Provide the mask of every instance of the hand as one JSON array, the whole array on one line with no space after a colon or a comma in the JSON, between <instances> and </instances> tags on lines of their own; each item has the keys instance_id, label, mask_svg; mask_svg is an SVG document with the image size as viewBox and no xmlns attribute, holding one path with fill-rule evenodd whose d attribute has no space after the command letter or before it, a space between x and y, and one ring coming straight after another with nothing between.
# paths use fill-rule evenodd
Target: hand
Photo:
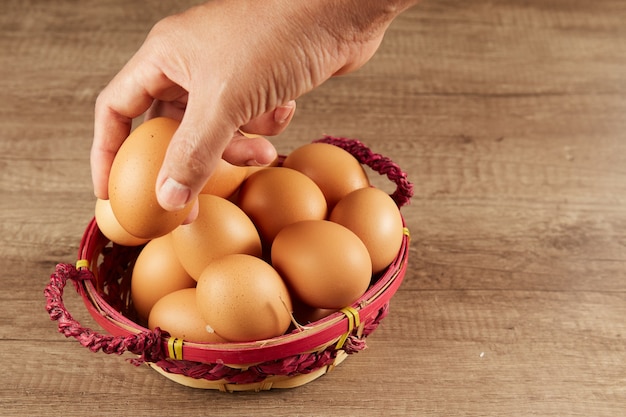
<instances>
[{"instance_id":1,"label":"hand","mask_svg":"<svg viewBox=\"0 0 626 417\"><path fill-rule=\"evenodd\" d=\"M292 117L296 99L333 76L355 70L367 62L376 51L389 24L400 12L416 2L412 0L312 0L308 1L276 0L214 0L162 20L155 25L142 46L99 95L95 109L94 139L91 153L92 173L95 195L107 199L108 174L115 154L129 133L133 119L144 114L149 117L159 114L177 115L181 123L171 142L155 186L159 203L167 210L177 210L197 195L220 157L236 164L268 164L277 153L265 138L249 139L235 133L238 129L268 135L282 131Z\"/></svg>"},{"instance_id":2,"label":"hand","mask_svg":"<svg viewBox=\"0 0 626 417\"><path fill-rule=\"evenodd\" d=\"M297 103L293 100L284 105L277 108L251 121L235 132L222 156L225 160L238 165L266 165L275 160L277 154L272 144L264 138L257 135L265 135L272 136L277 135L285 129L293 117ZM166 102L155 100L152 105L145 114L145 120L160 116L164 116L178 120L182 120L186 106L186 94L182 101ZM244 136L241 132L254 133L253 135Z\"/></svg>"}]
</instances>

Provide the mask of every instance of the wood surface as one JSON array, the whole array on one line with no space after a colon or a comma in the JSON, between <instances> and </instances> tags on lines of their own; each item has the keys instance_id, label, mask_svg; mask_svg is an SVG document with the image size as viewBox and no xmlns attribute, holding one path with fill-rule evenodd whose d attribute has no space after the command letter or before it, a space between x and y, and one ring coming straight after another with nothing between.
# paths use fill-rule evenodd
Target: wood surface
<instances>
[{"instance_id":1,"label":"wood surface","mask_svg":"<svg viewBox=\"0 0 626 417\"><path fill-rule=\"evenodd\" d=\"M57 262L75 262L79 241L94 209L88 155L92 137L93 105L98 92L138 48L151 26L162 17L188 7L192 1L165 2L5 0L0 15L0 363L5 382L0 385L0 415L13 416L204 416L621 416L626 409L626 4L621 0L426 0L394 21L377 55L361 71L334 79L300 99L292 126L274 141L281 154L326 134L356 138L400 164L415 185L415 197L402 211L412 234L409 270L384 322L368 339L368 349L352 356L324 377L297 389L233 394L191 389L171 382L147 367L135 368L122 357L91 352L59 333L45 311L43 291ZM74 316L88 325L93 324L79 297L69 290L65 302Z\"/></svg>"}]
</instances>

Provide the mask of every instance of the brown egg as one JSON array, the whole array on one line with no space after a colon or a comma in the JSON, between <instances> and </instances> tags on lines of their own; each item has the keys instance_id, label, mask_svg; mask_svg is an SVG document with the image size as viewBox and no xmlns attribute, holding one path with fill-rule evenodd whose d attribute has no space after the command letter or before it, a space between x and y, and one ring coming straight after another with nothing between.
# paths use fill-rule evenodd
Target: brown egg
<instances>
[{"instance_id":1,"label":"brown egg","mask_svg":"<svg viewBox=\"0 0 626 417\"><path fill-rule=\"evenodd\" d=\"M118 244L126 246L138 246L147 243L148 239L140 238L133 236L121 226L115 217L111 208L110 201L108 200L97 199L95 207L95 216L98 227L103 234L111 241Z\"/></svg>"},{"instance_id":2,"label":"brown egg","mask_svg":"<svg viewBox=\"0 0 626 417\"><path fill-rule=\"evenodd\" d=\"M253 174L258 171L263 170L270 167L262 166L249 166L251 167L247 167L246 178L246 179Z\"/></svg>"},{"instance_id":3,"label":"brown egg","mask_svg":"<svg viewBox=\"0 0 626 417\"><path fill-rule=\"evenodd\" d=\"M273 161L268 164L264 166L246 166L247 173L246 176L247 177L260 170L262 170L266 168L277 167L280 165L280 157L276 157Z\"/></svg>"},{"instance_id":4,"label":"brown egg","mask_svg":"<svg viewBox=\"0 0 626 417\"><path fill-rule=\"evenodd\" d=\"M329 210L344 196L353 190L369 186L369 180L363 167L354 156L345 150L334 145L323 143L312 143L301 146L290 153L283 162L283 166L294 169L303 173L312 179L319 187L325 196Z\"/></svg>"},{"instance_id":5,"label":"brown egg","mask_svg":"<svg viewBox=\"0 0 626 417\"><path fill-rule=\"evenodd\" d=\"M240 167L231 164L222 159L220 159L214 171L211 175L201 191L202 194L210 194L222 197L227 198L236 192L248 173L247 167Z\"/></svg>"},{"instance_id":6,"label":"brown egg","mask_svg":"<svg viewBox=\"0 0 626 417\"><path fill-rule=\"evenodd\" d=\"M257 229L248 216L235 204L221 197L208 194L202 194L198 196L199 208L198 216L194 222L177 227L171 234L175 252L186 271L197 280L204 269L212 260L229 254L242 253L260 257L262 253L261 242Z\"/></svg>"},{"instance_id":7,"label":"brown egg","mask_svg":"<svg viewBox=\"0 0 626 417\"><path fill-rule=\"evenodd\" d=\"M287 226L278 233L271 248L271 260L274 267L285 280L296 297L312 307L328 309L339 309L350 305L363 295L370 283L372 271L370 258L365 246L355 234L344 226L325 220L312 220L298 222Z\"/></svg>"},{"instance_id":8,"label":"brown egg","mask_svg":"<svg viewBox=\"0 0 626 417\"><path fill-rule=\"evenodd\" d=\"M233 254L214 260L204 270L197 283L197 305L204 320L218 335L230 341L239 342L261 340L278 336L284 333L290 326L292 305L287 287L277 272L267 263L259 258L243 254Z\"/></svg>"},{"instance_id":9,"label":"brown egg","mask_svg":"<svg viewBox=\"0 0 626 417\"><path fill-rule=\"evenodd\" d=\"M148 327L152 330L158 327L167 332L173 337L196 343L221 343L226 341L219 336L209 327L205 323L197 307L196 298L196 288L189 288L176 291L166 295L157 302L151 310L148 322Z\"/></svg>"},{"instance_id":10,"label":"brown egg","mask_svg":"<svg viewBox=\"0 0 626 417\"><path fill-rule=\"evenodd\" d=\"M168 146L171 139L179 124L176 120L160 117L145 122L139 126L129 135L120 148L111 167L108 190L112 209L121 226L131 234L140 238L152 239L166 234L182 223L193 206L193 202L188 203L183 209L171 212L164 209L158 204L156 193L156 180Z\"/></svg>"},{"instance_id":11,"label":"brown egg","mask_svg":"<svg viewBox=\"0 0 626 417\"><path fill-rule=\"evenodd\" d=\"M182 267L174 251L170 234L149 241L137 257L132 273L131 284L131 297L134 306L140 318L147 319L154 304L165 295L180 289L194 287L196 283Z\"/></svg>"},{"instance_id":12,"label":"brown egg","mask_svg":"<svg viewBox=\"0 0 626 417\"><path fill-rule=\"evenodd\" d=\"M294 313L293 311L294 318L298 324L305 326L327 317L337 311L337 309L324 309L310 306L296 299L292 298Z\"/></svg>"},{"instance_id":13,"label":"brown egg","mask_svg":"<svg viewBox=\"0 0 626 417\"><path fill-rule=\"evenodd\" d=\"M256 172L248 177L239 190L238 204L242 209L252 220L257 227L264 243L269 245L280 230L287 225L301 220L324 219L327 214L326 202L320 189L311 179L299 172L288 168L276 167L271 167Z\"/></svg>"},{"instance_id":14,"label":"brown egg","mask_svg":"<svg viewBox=\"0 0 626 417\"><path fill-rule=\"evenodd\" d=\"M329 219L346 227L355 233L363 242L367 248L371 258L373 272L378 273L387 267L396 257L401 247L403 236L403 223L399 208L388 194L378 188L368 187L351 192L338 202L330 214Z\"/></svg>"}]
</instances>

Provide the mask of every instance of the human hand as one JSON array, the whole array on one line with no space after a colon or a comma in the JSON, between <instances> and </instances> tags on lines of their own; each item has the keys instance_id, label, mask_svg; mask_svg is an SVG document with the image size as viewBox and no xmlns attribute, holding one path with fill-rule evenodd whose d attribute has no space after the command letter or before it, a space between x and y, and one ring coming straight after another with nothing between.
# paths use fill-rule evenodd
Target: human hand
<instances>
[{"instance_id":1,"label":"human hand","mask_svg":"<svg viewBox=\"0 0 626 417\"><path fill-rule=\"evenodd\" d=\"M94 139L91 153L92 175L96 197L106 198L109 171L115 154L129 133L133 119L140 116L169 115L181 119L181 123L170 144L155 186L159 203L167 210L177 210L196 196L221 156L233 164L267 164L274 159L276 152L270 142L262 138L250 139L236 133L239 129L266 135L277 134L285 128L293 114L296 99L333 76L357 69L370 59L378 47L391 19L417 1L413 0L314 0L303 2L288 0L214 0L162 20L155 25L142 46L99 95L95 109Z\"/></svg>"}]
</instances>

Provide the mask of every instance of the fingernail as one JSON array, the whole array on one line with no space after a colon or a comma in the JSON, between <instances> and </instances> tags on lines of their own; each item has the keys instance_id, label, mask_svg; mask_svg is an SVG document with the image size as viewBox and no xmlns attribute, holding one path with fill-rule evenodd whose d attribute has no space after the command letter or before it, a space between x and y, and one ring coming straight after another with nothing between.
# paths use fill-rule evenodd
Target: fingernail
<instances>
[{"instance_id":1,"label":"fingernail","mask_svg":"<svg viewBox=\"0 0 626 417\"><path fill-rule=\"evenodd\" d=\"M238 129L238 132L242 135L247 138L258 138L263 136L252 133L246 132L240 129Z\"/></svg>"},{"instance_id":2,"label":"fingernail","mask_svg":"<svg viewBox=\"0 0 626 417\"><path fill-rule=\"evenodd\" d=\"M167 178L159 190L159 201L161 205L163 205L166 210L181 210L188 202L191 195L191 190L187 187L183 185L171 178Z\"/></svg>"},{"instance_id":3,"label":"fingernail","mask_svg":"<svg viewBox=\"0 0 626 417\"><path fill-rule=\"evenodd\" d=\"M261 167L266 165L260 163L256 160L255 159L251 159L247 161L246 161L245 165L247 166L256 167Z\"/></svg>"},{"instance_id":4,"label":"fingernail","mask_svg":"<svg viewBox=\"0 0 626 417\"><path fill-rule=\"evenodd\" d=\"M289 118L293 112L295 107L295 101L291 100L286 105L277 107L274 113L274 119L277 123L282 124L286 122Z\"/></svg>"}]
</instances>

